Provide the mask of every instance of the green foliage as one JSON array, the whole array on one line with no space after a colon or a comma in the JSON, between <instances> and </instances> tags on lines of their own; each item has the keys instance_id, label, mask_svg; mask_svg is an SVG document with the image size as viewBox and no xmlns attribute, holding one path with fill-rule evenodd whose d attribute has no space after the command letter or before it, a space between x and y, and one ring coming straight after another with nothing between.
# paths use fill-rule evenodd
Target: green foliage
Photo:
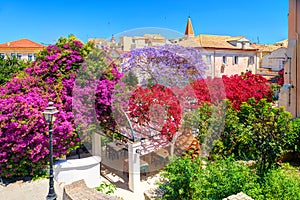
<instances>
[{"instance_id":1,"label":"green foliage","mask_svg":"<svg viewBox=\"0 0 300 200\"><path fill-rule=\"evenodd\" d=\"M45 170L41 170L43 171L40 171L40 173L35 173L32 177L32 179L33 181L38 180L49 177L49 175Z\"/></svg>"},{"instance_id":2,"label":"green foliage","mask_svg":"<svg viewBox=\"0 0 300 200\"><path fill-rule=\"evenodd\" d=\"M200 142L202 146L202 151L206 151L208 145L212 148L211 155L214 159L223 158L232 155L237 159L248 160L258 160L259 166L259 173L262 174L269 170L275 162L277 162L281 155L291 148L296 148L295 143L299 140L300 121L296 121L291 125L292 116L282 108L276 108L270 103L263 99L257 102L253 99L249 99L248 102L243 102L240 107L240 110L237 110L232 107L229 101L225 101L226 106L219 107L208 104L204 104L196 110L185 117L184 127L197 127L199 131L197 138ZM225 124L221 122L222 112L226 112L225 117Z\"/></svg>"},{"instance_id":3,"label":"green foliage","mask_svg":"<svg viewBox=\"0 0 300 200\"><path fill-rule=\"evenodd\" d=\"M217 105L212 105L209 103L204 103L194 111L187 113L184 117L184 121L183 128L188 129L197 130L198 134L196 138L198 139L202 147L202 154L208 156L209 153L222 132L223 132L225 120L224 119L225 114L227 105L228 102L224 100Z\"/></svg>"},{"instance_id":4,"label":"green foliage","mask_svg":"<svg viewBox=\"0 0 300 200\"><path fill-rule=\"evenodd\" d=\"M272 96L272 100L274 101L278 100L279 96L279 91L281 87L281 85L274 83L272 84L270 84L271 90L273 95Z\"/></svg>"},{"instance_id":5,"label":"green foliage","mask_svg":"<svg viewBox=\"0 0 300 200\"><path fill-rule=\"evenodd\" d=\"M138 79L132 71L128 71L130 72L124 74L124 76L122 80L128 88L134 88L138 83Z\"/></svg>"},{"instance_id":6,"label":"green foliage","mask_svg":"<svg viewBox=\"0 0 300 200\"><path fill-rule=\"evenodd\" d=\"M294 151L298 153L300 153L300 118L296 118L292 123L291 125L291 129L290 134L289 134L287 139L289 142L286 149Z\"/></svg>"},{"instance_id":7,"label":"green foliage","mask_svg":"<svg viewBox=\"0 0 300 200\"><path fill-rule=\"evenodd\" d=\"M210 126L212 118L212 113L214 109L216 108L210 105L212 104L204 102L202 106L200 106L195 110L186 114L184 118L184 128L190 128L192 127L198 129L198 133L197 138L201 145L204 141L204 139L206 135L207 131Z\"/></svg>"},{"instance_id":8,"label":"green foliage","mask_svg":"<svg viewBox=\"0 0 300 200\"><path fill-rule=\"evenodd\" d=\"M299 171L288 166L285 166L285 167L277 169L270 170L265 176L261 185L263 193L259 195L257 194L253 194L252 198L257 199L269 200L276 199L280 199L299 200L300 198L300 180Z\"/></svg>"},{"instance_id":9,"label":"green foliage","mask_svg":"<svg viewBox=\"0 0 300 200\"><path fill-rule=\"evenodd\" d=\"M30 62L22 61L24 60L19 60L15 57L10 58L9 56L5 58L4 57L0 57L0 85L3 85L10 80L13 76L19 72L24 71L30 64Z\"/></svg>"},{"instance_id":10,"label":"green foliage","mask_svg":"<svg viewBox=\"0 0 300 200\"><path fill-rule=\"evenodd\" d=\"M214 147L212 151L212 156L216 159L219 157L223 157L234 156L239 159L247 160L254 159L255 149L251 143L251 139L249 136L249 127L245 126L245 124L240 120L238 116L238 112L234 109L232 107L229 101L227 101L226 113L225 118L225 124L224 129L219 138L216 142Z\"/></svg>"},{"instance_id":11,"label":"green foliage","mask_svg":"<svg viewBox=\"0 0 300 200\"><path fill-rule=\"evenodd\" d=\"M99 187L95 187L96 190L106 194L112 194L114 193L116 189L116 185L114 185L105 181L103 181L100 185Z\"/></svg>"},{"instance_id":12,"label":"green foliage","mask_svg":"<svg viewBox=\"0 0 300 200\"><path fill-rule=\"evenodd\" d=\"M271 170L262 178L253 173L256 170L251 166L247 166L230 158L213 162L209 161L205 162L199 158L192 160L188 157L183 157L185 158L173 159L171 162L164 170L162 175L164 179L164 182L159 184L161 188L166 191L162 199L177 199L190 200L207 199L215 200L222 199L237 193L242 192L255 199L261 200L278 199L278 200L285 199L300 199L300 179L299 172L287 166L280 168Z\"/></svg>"},{"instance_id":13,"label":"green foliage","mask_svg":"<svg viewBox=\"0 0 300 200\"><path fill-rule=\"evenodd\" d=\"M250 171L250 169L239 163L235 162L231 159L224 160L220 160L216 162L207 162L207 164L198 158L192 161L189 157L183 157L185 158L173 160L165 169L163 175L164 179L168 182L165 184L161 184L161 187L167 191L162 199L184 199L188 200L209 199L221 199L241 191L251 191L257 188L259 188L257 183L255 183L258 177Z\"/></svg>"},{"instance_id":14,"label":"green foliage","mask_svg":"<svg viewBox=\"0 0 300 200\"><path fill-rule=\"evenodd\" d=\"M257 159L259 164L258 169L259 174L263 175L266 171L270 169L275 162L279 160L280 156L284 153L284 149L289 142L287 139L290 132L290 122L292 118L292 115L284 110L284 108L277 108L272 106L272 104L263 99L256 103L252 98L246 103L242 103L240 113L238 113L239 118L241 123L244 123L250 130L249 134L249 138L251 138L251 146L253 146L257 153L254 158Z\"/></svg>"}]
</instances>

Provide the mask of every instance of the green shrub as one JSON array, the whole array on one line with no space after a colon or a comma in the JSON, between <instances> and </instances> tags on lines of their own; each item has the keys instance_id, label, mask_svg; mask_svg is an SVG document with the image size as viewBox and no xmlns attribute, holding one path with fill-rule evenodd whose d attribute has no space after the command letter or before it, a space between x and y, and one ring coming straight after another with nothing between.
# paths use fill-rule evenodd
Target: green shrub
<instances>
[{"instance_id":1,"label":"green shrub","mask_svg":"<svg viewBox=\"0 0 300 200\"><path fill-rule=\"evenodd\" d=\"M256 151L257 154L255 155L254 159L258 161L258 173L262 175L271 168L274 163L278 161L281 156L285 151L285 147L290 143L289 139L288 141L291 130L291 123L292 116L289 112L285 111L283 107L277 108L272 106L272 104L263 99L256 103L254 99L250 99L247 103L242 103L241 110L238 114L239 120L240 118L240 123L244 123L249 129L249 136L251 139L251 143Z\"/></svg>"},{"instance_id":2,"label":"green shrub","mask_svg":"<svg viewBox=\"0 0 300 200\"><path fill-rule=\"evenodd\" d=\"M116 189L116 185L114 185L105 181L103 181L100 185L100 186L95 188L96 190L106 194L112 194L114 193Z\"/></svg>"},{"instance_id":3,"label":"green shrub","mask_svg":"<svg viewBox=\"0 0 300 200\"><path fill-rule=\"evenodd\" d=\"M196 110L185 116L184 127L189 127L198 128L199 132L197 138L200 142L202 146L202 154L206 152L208 148L210 151L210 156L215 159L233 156L237 159L242 160L258 160L258 171L261 176L271 168L274 163L278 161L281 156L290 149L297 149L299 141L300 121L296 120L291 124L292 115L283 108L277 108L263 98L258 102L254 99L249 99L248 102L243 102L240 107L240 110L237 110L232 107L229 101L225 101L226 106L221 107L204 104ZM223 116L217 113L226 112L225 117L225 125L220 117ZM210 146L210 149L206 146Z\"/></svg>"},{"instance_id":4,"label":"green shrub","mask_svg":"<svg viewBox=\"0 0 300 200\"><path fill-rule=\"evenodd\" d=\"M163 176L167 183L160 186L167 191L162 199L184 199L188 200L209 199L221 199L241 191L253 191L260 186L255 182L258 178L255 173L251 173L251 170L243 165L230 159L224 160L220 160L216 162L208 162L206 164L199 158L192 160L188 157L173 160L164 170Z\"/></svg>"},{"instance_id":5,"label":"green shrub","mask_svg":"<svg viewBox=\"0 0 300 200\"><path fill-rule=\"evenodd\" d=\"M300 178L299 171L288 166L284 166L283 168L272 169L267 172L264 177L257 176L255 172L257 170L252 166L247 166L230 158L223 160L219 160L215 162L208 161L206 164L199 158L192 160L188 157L183 157L185 158L173 159L171 162L163 171L162 176L164 178L164 182L160 183L160 187L166 191L162 199L169 199L198 200L198 199L215 200L222 199L237 193L242 192L255 199L262 200L270 200L268 199L280 200L285 199L292 200L300 199Z\"/></svg>"},{"instance_id":6,"label":"green shrub","mask_svg":"<svg viewBox=\"0 0 300 200\"><path fill-rule=\"evenodd\" d=\"M249 127L245 126L244 122L241 122L238 116L238 110L233 109L229 101L227 101L226 113L225 118L225 123L224 128L220 135L219 139L215 143L215 144L211 154L214 159L223 158L233 156L238 159L249 160L255 158L255 149L251 141L251 137L249 137L249 131L250 133Z\"/></svg>"},{"instance_id":7,"label":"green shrub","mask_svg":"<svg viewBox=\"0 0 300 200\"><path fill-rule=\"evenodd\" d=\"M30 67L30 62L22 61L24 60L19 60L15 57L12 58L8 56L7 58L1 57L0 58L0 85L4 85L7 82L15 75L20 72L24 71L29 65Z\"/></svg>"},{"instance_id":8,"label":"green shrub","mask_svg":"<svg viewBox=\"0 0 300 200\"><path fill-rule=\"evenodd\" d=\"M287 141L288 139L289 143L287 143L286 150L291 150L300 153L300 118L297 118L292 121L292 122L290 134L287 137Z\"/></svg>"},{"instance_id":9,"label":"green shrub","mask_svg":"<svg viewBox=\"0 0 300 200\"><path fill-rule=\"evenodd\" d=\"M273 169L269 170L265 175L260 181L260 193L254 191L248 191L247 194L253 198L259 200L280 200L284 199L291 200L299 200L300 198L300 177L299 172L296 168L292 168L288 165L286 165L281 168Z\"/></svg>"}]
</instances>

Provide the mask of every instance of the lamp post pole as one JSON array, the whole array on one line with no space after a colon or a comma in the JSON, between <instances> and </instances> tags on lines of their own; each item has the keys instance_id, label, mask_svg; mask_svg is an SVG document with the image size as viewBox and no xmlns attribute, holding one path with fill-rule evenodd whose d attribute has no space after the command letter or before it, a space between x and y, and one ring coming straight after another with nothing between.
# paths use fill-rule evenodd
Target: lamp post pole
<instances>
[{"instance_id":1,"label":"lamp post pole","mask_svg":"<svg viewBox=\"0 0 300 200\"><path fill-rule=\"evenodd\" d=\"M54 114L58 113L58 110L53 106L53 102L49 102L48 105L48 106L43 113L48 124L49 124L49 128L48 133L49 131L50 155L50 161L49 180L49 190L46 200L56 200L57 198L57 196L54 189L54 182L53 177L54 179L53 170L53 146L52 142L53 138L52 137L53 127L53 123L55 120Z\"/></svg>"},{"instance_id":2,"label":"lamp post pole","mask_svg":"<svg viewBox=\"0 0 300 200\"><path fill-rule=\"evenodd\" d=\"M52 133L53 129L52 128L52 123L49 123L49 129L50 145L50 167L49 184L49 191L46 199L49 200L56 200L57 196L54 189L54 182L53 177L54 179L53 170L53 154Z\"/></svg>"}]
</instances>

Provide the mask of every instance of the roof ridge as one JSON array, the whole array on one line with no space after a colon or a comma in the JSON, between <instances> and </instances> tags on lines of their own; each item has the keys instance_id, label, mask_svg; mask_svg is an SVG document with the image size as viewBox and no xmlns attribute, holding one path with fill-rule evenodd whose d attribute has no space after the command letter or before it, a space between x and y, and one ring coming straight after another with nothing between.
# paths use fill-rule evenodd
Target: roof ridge
<instances>
[{"instance_id":1,"label":"roof ridge","mask_svg":"<svg viewBox=\"0 0 300 200\"><path fill-rule=\"evenodd\" d=\"M13 47L17 48L18 46L18 48L27 47L33 47L38 48L40 47L41 48L45 46L41 44L33 41L27 38L22 38L20 39L11 41L0 44L0 47Z\"/></svg>"}]
</instances>

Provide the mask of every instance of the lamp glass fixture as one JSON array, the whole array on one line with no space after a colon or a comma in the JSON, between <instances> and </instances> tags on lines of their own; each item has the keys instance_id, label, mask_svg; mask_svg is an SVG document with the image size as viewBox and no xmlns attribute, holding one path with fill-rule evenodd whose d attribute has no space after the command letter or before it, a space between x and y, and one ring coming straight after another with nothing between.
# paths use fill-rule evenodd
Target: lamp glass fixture
<instances>
[{"instance_id":1,"label":"lamp glass fixture","mask_svg":"<svg viewBox=\"0 0 300 200\"><path fill-rule=\"evenodd\" d=\"M55 121L56 117L54 117L54 113L55 114L59 112L56 107L53 106L53 102L49 102L48 105L48 106L43 113L46 121L49 123L53 123Z\"/></svg>"}]
</instances>

